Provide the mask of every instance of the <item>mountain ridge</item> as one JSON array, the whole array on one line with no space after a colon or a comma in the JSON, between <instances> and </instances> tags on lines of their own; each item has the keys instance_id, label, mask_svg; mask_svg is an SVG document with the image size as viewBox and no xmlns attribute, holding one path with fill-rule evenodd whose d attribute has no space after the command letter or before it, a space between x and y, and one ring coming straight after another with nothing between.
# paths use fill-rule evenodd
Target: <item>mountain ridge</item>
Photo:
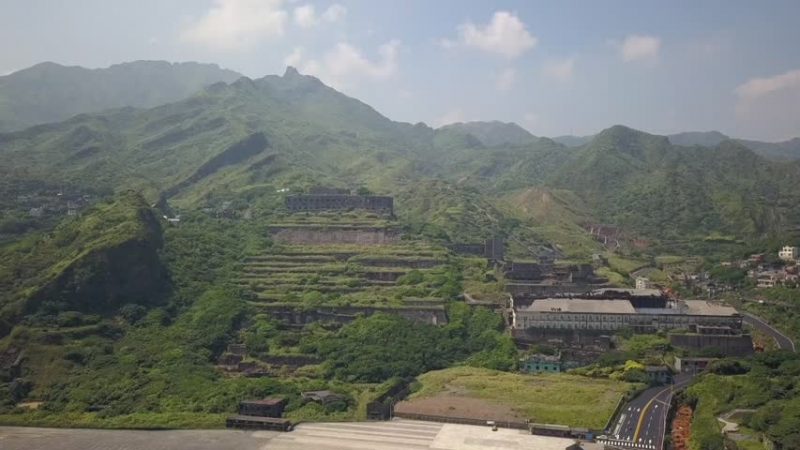
<instances>
[{"instance_id":1,"label":"mountain ridge","mask_svg":"<svg viewBox=\"0 0 800 450\"><path fill-rule=\"evenodd\" d=\"M139 107L151 107L185 98L202 88L217 81L233 81L241 77L240 73L221 68L217 65L192 62L173 63L164 61L151 61L144 60L116 64L105 68L89 69L78 66L66 66L52 62L46 62L0 77L0 131L20 130L30 126L63 120L75 115L128 106Z\"/></svg>"}]
</instances>

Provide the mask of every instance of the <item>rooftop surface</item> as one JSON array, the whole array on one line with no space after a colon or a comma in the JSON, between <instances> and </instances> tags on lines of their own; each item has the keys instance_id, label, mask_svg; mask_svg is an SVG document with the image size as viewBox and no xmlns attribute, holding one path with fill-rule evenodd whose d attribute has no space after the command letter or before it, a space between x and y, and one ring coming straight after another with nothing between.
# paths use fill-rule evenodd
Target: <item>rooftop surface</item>
<instances>
[{"instance_id":1,"label":"rooftop surface","mask_svg":"<svg viewBox=\"0 0 800 450\"><path fill-rule=\"evenodd\" d=\"M3 450L32 450L56 448L66 450L106 449L127 450L324 450L426 450L521 450L526 449L549 450L563 450L575 441L569 439L530 435L527 431L501 428L493 432L489 426L476 426L402 420L383 422L304 423L291 432L224 430L167 430L161 431L62 429L17 427L0 427L0 440Z\"/></svg>"},{"instance_id":2,"label":"rooftop surface","mask_svg":"<svg viewBox=\"0 0 800 450\"><path fill-rule=\"evenodd\" d=\"M685 303L687 307L687 314L694 315L723 316L731 316L739 314L736 309L732 307L715 303L713 303L703 300L686 300Z\"/></svg>"},{"instance_id":3,"label":"rooftop surface","mask_svg":"<svg viewBox=\"0 0 800 450\"><path fill-rule=\"evenodd\" d=\"M636 312L629 300L625 299L602 300L594 299L556 298L548 298L544 299L535 300L530 306L524 309L525 311L540 312L560 312L583 313L627 314L635 314Z\"/></svg>"}]
</instances>

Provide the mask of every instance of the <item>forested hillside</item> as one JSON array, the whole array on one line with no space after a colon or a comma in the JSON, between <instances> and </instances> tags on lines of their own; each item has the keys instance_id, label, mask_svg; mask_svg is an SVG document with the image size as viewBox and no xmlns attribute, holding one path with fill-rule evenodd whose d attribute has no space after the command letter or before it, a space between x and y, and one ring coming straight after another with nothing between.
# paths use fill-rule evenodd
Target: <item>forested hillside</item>
<instances>
[{"instance_id":1,"label":"forested hillside","mask_svg":"<svg viewBox=\"0 0 800 450\"><path fill-rule=\"evenodd\" d=\"M459 188L450 190L456 198L469 189L488 202L527 188L555 189L576 195L572 206L583 221L613 224L645 239L667 241L706 240L710 235L735 239L777 236L797 222L798 179L799 166L767 161L734 141L726 140L711 148L672 145L668 139L617 126L601 132L583 146L570 148L545 138L534 138L515 125L496 122L452 125L439 129L391 121L367 105L289 67L284 75L215 84L186 100L149 109L126 108L100 114L76 116L66 121L0 135L0 172L19 191L20 180L77 185L101 191L138 190L151 201L163 198L183 208L209 207L223 200L239 200L264 207L279 200L276 189L302 190L312 184L366 186L376 192L396 195L406 211L425 211L418 202L433 201L437 190L421 191L410 187L434 180ZM449 238L466 235L447 222ZM492 230L478 227L484 235ZM413 192L406 203L405 192Z\"/></svg>"},{"instance_id":2,"label":"forested hillside","mask_svg":"<svg viewBox=\"0 0 800 450\"><path fill-rule=\"evenodd\" d=\"M0 132L16 130L39 124L63 120L80 113L90 113L108 109L128 106L139 107L151 107L186 98L205 86L218 82L233 82L242 75L211 64L187 63L169 63L162 61L138 61L114 65L104 69L90 69L47 62L0 77Z\"/></svg>"}]
</instances>

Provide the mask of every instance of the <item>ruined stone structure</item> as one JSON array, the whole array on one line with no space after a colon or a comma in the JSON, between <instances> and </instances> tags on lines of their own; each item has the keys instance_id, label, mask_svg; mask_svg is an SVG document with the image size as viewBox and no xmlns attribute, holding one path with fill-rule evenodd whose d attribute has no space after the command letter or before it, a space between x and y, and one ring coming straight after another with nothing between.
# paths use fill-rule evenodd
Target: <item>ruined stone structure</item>
<instances>
[{"instance_id":1,"label":"ruined stone structure","mask_svg":"<svg viewBox=\"0 0 800 450\"><path fill-rule=\"evenodd\" d=\"M267 309L272 316L291 325L303 325L319 321L333 322L343 324L351 322L361 315L368 316L377 313L394 314L419 323L437 325L443 325L447 323L447 318L444 306L440 305L434 306L392 307L356 306L321 307L311 310L305 309L288 305L276 305L264 304L261 308Z\"/></svg>"},{"instance_id":2,"label":"ruined stone structure","mask_svg":"<svg viewBox=\"0 0 800 450\"><path fill-rule=\"evenodd\" d=\"M410 391L410 384L413 379L403 379L397 381L393 386L373 401L367 404L367 420L389 420L392 416L394 405L399 401L405 398Z\"/></svg>"},{"instance_id":3,"label":"ruined stone structure","mask_svg":"<svg viewBox=\"0 0 800 450\"><path fill-rule=\"evenodd\" d=\"M308 245L347 244L374 245L383 245L390 244L400 241L401 232L393 229L377 227L357 227L335 226L303 227L285 227L270 227L270 231L274 240L281 243Z\"/></svg>"},{"instance_id":4,"label":"ruined stone structure","mask_svg":"<svg viewBox=\"0 0 800 450\"><path fill-rule=\"evenodd\" d=\"M327 194L322 195L306 194L301 195L290 195L286 197L286 206L289 211L294 212L314 211L337 210L353 210L357 209L393 216L393 197L387 196L357 195Z\"/></svg>"},{"instance_id":5,"label":"ruined stone structure","mask_svg":"<svg viewBox=\"0 0 800 450\"><path fill-rule=\"evenodd\" d=\"M488 259L492 262L502 261L505 257L505 250L504 241L499 238L492 238L490 239L486 239L483 244L463 243L456 243L449 246L450 250L456 253L464 255L482 256Z\"/></svg>"}]
</instances>

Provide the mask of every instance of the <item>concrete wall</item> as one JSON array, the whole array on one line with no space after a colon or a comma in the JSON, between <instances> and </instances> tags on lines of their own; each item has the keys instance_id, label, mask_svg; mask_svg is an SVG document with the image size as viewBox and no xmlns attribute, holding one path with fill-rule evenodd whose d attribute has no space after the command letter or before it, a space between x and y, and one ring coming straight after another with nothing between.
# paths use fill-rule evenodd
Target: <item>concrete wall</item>
<instances>
[{"instance_id":1,"label":"concrete wall","mask_svg":"<svg viewBox=\"0 0 800 450\"><path fill-rule=\"evenodd\" d=\"M747 356L754 353L752 338L748 335L731 336L727 335L711 335L689 334L676 334L670 336L670 343L674 346L697 351L704 350L719 349L725 356Z\"/></svg>"},{"instance_id":2,"label":"concrete wall","mask_svg":"<svg viewBox=\"0 0 800 450\"><path fill-rule=\"evenodd\" d=\"M293 212L329 210L342 210L361 209L384 214L393 214L393 197L383 196L336 195L291 195L286 197L286 208Z\"/></svg>"},{"instance_id":3,"label":"concrete wall","mask_svg":"<svg viewBox=\"0 0 800 450\"><path fill-rule=\"evenodd\" d=\"M327 321L339 323L348 323L354 320L360 315L368 316L377 313L394 314L419 323L439 325L447 324L447 318L444 307L421 307L387 308L360 306L324 307L307 310L297 307L285 305L263 305L262 308L268 309L269 313L276 318L293 325L299 325L321 321Z\"/></svg>"},{"instance_id":4,"label":"concrete wall","mask_svg":"<svg viewBox=\"0 0 800 450\"><path fill-rule=\"evenodd\" d=\"M270 231L274 240L281 243L298 244L346 244L379 245L391 244L400 240L401 235L399 231L390 229L373 227L346 228L324 227L271 227Z\"/></svg>"},{"instance_id":5,"label":"concrete wall","mask_svg":"<svg viewBox=\"0 0 800 450\"><path fill-rule=\"evenodd\" d=\"M519 283L507 282L506 289L513 297L543 297L552 296L558 294L583 294L590 291L594 288L588 285L568 284L551 284L529 283Z\"/></svg>"}]
</instances>

